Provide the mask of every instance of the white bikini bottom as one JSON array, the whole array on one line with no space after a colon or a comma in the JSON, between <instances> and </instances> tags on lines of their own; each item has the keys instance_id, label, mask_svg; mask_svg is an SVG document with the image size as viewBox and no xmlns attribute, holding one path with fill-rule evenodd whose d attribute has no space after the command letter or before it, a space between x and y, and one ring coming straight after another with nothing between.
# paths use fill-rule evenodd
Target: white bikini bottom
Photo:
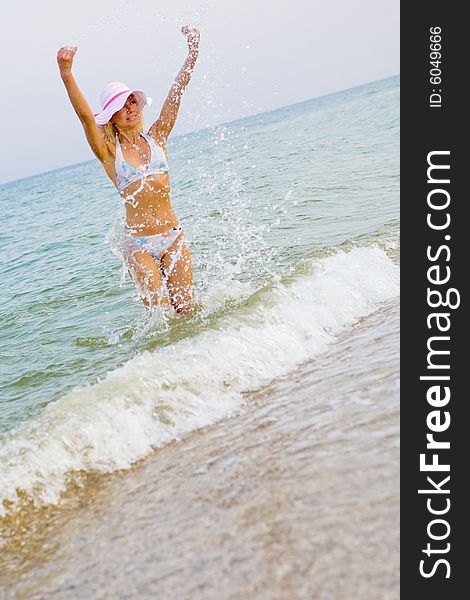
<instances>
[{"instance_id":1,"label":"white bikini bottom","mask_svg":"<svg viewBox=\"0 0 470 600\"><path fill-rule=\"evenodd\" d=\"M176 226L160 234L148 236L133 236L126 234L125 241L126 250L133 253L146 251L150 253L156 260L160 260L180 235L182 232L182 226Z\"/></svg>"}]
</instances>

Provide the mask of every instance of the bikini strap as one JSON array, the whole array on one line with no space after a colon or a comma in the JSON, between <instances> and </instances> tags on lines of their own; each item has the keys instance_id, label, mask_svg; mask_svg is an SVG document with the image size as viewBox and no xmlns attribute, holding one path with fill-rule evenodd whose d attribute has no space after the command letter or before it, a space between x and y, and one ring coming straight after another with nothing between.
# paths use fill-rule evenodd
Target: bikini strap
<instances>
[{"instance_id":1,"label":"bikini strap","mask_svg":"<svg viewBox=\"0 0 470 600\"><path fill-rule=\"evenodd\" d=\"M116 143L116 153L118 149L122 156L121 144L120 143L118 134L117 133L115 137Z\"/></svg>"},{"instance_id":2,"label":"bikini strap","mask_svg":"<svg viewBox=\"0 0 470 600\"><path fill-rule=\"evenodd\" d=\"M148 134L142 132L140 135L148 142L150 146L154 145L155 146L160 147L152 136Z\"/></svg>"}]
</instances>

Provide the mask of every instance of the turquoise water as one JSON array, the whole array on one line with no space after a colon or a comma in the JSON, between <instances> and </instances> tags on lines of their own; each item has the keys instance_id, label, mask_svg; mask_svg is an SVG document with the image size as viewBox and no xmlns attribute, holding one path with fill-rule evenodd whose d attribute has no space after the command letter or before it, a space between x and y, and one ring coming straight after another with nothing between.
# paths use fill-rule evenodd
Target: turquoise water
<instances>
[{"instance_id":1,"label":"turquoise water","mask_svg":"<svg viewBox=\"0 0 470 600\"><path fill-rule=\"evenodd\" d=\"M326 337L331 323L324 310L346 303L351 306L351 315L336 314L338 325L347 326L389 295L396 295L395 267L386 254L397 247L399 222L399 77L395 77L173 139L169 145L173 204L192 246L199 311L189 319L157 315L149 317L108 241L119 226L119 195L95 160L0 186L0 201L3 217L0 227L2 253L0 281L1 313L0 344L1 365L0 410L0 448L6 461L27 438L30 451L42 444L38 424L78 415L74 430L80 429L88 397L129 403L141 384L150 393L154 415L157 392L165 381L176 390L187 384L198 401L203 397L193 389L212 377L191 364L202 357L213 370L226 368L223 386L212 391L220 401L226 387L243 377L243 390L279 374L282 363L289 367L321 350L319 332L317 346L302 345L320 326ZM236 362L254 345L243 332L258 327L255 339L269 351L262 371L250 375L253 362ZM275 354L283 344L290 360L294 353L282 328L287 322L301 352L294 362ZM320 288L318 272L326 269L331 276ZM323 305L308 304L312 289ZM146 452L126 454L126 465ZM138 362L144 376L128 375ZM220 415L213 406L205 416L212 420ZM163 403L172 410L177 393ZM225 356L210 354L219 343ZM111 470L120 462L116 458L102 470ZM116 389L107 383L116 376ZM235 399L227 397L226 409ZM202 417L194 426L206 423ZM97 468L90 458L89 468Z\"/></svg>"}]
</instances>

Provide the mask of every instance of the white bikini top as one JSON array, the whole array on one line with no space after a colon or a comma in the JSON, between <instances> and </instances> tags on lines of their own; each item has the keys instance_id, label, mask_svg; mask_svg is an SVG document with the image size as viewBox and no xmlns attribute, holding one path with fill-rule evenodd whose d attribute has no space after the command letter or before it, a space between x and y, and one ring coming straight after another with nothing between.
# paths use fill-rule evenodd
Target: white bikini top
<instances>
[{"instance_id":1,"label":"white bikini top","mask_svg":"<svg viewBox=\"0 0 470 600\"><path fill-rule=\"evenodd\" d=\"M126 187L135 182L143 179L151 175L158 174L165 174L169 173L169 168L167 159L163 150L150 135L141 133L142 137L148 142L150 149L150 158L149 162L136 168L127 163L124 158L118 136L116 135L115 169L117 186L119 192L123 191Z\"/></svg>"}]
</instances>

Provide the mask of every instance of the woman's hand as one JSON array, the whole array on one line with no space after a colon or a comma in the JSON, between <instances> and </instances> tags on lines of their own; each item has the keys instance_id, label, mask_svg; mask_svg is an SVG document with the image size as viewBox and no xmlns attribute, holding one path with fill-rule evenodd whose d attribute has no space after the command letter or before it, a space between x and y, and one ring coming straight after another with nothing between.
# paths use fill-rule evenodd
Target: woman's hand
<instances>
[{"instance_id":1,"label":"woman's hand","mask_svg":"<svg viewBox=\"0 0 470 600\"><path fill-rule=\"evenodd\" d=\"M181 102L182 96L191 78L198 56L199 51L200 33L198 29L194 27L184 26L181 29L182 34L187 38L189 53L184 62L168 94L158 118L149 130L150 134L161 143L165 144L175 124Z\"/></svg>"},{"instance_id":2,"label":"woman's hand","mask_svg":"<svg viewBox=\"0 0 470 600\"><path fill-rule=\"evenodd\" d=\"M186 37L190 54L197 54L199 50L200 36L200 32L196 27L183 26L181 29L182 34Z\"/></svg>"},{"instance_id":3,"label":"woman's hand","mask_svg":"<svg viewBox=\"0 0 470 600\"><path fill-rule=\"evenodd\" d=\"M70 73L71 71L74 57L79 47L73 46L64 46L59 49L57 55L57 60L59 68L61 75Z\"/></svg>"}]
</instances>

